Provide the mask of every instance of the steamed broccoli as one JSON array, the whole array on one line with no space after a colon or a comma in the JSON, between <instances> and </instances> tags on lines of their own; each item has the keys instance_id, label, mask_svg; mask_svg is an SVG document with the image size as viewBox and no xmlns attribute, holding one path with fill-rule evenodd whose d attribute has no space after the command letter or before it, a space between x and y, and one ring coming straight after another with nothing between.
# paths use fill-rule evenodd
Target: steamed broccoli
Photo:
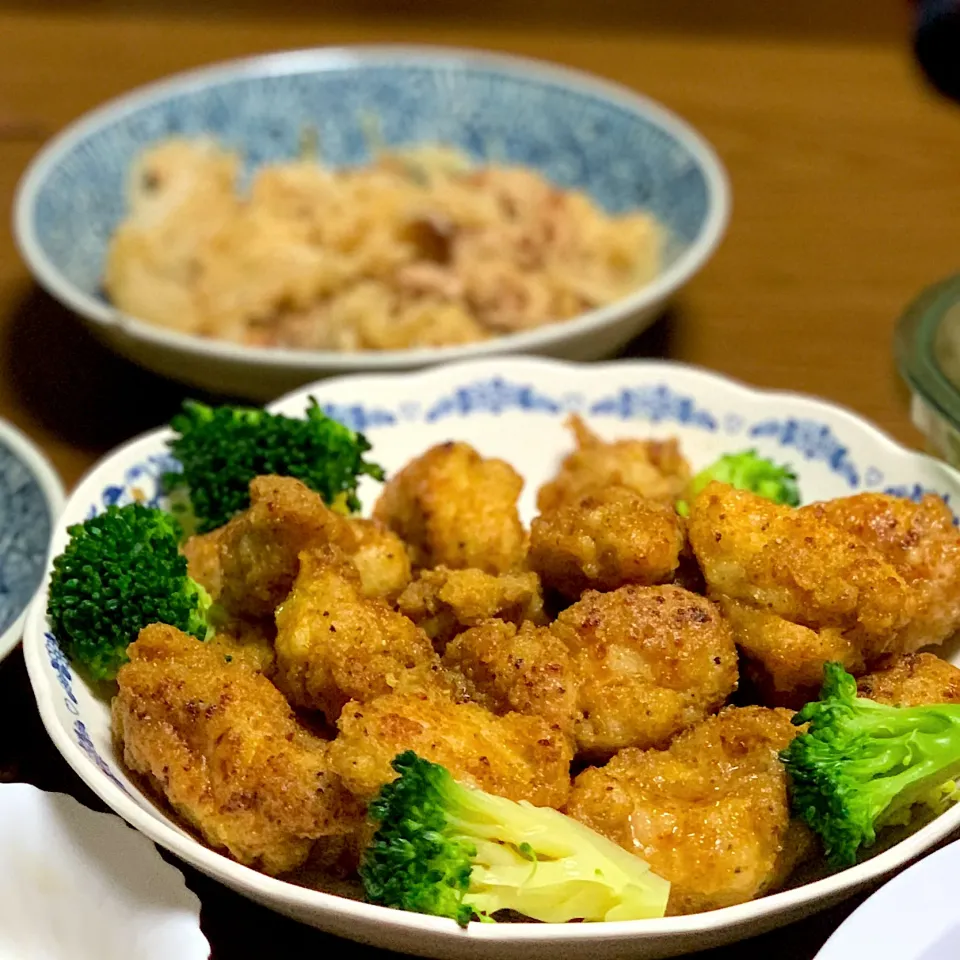
<instances>
[{"instance_id":1,"label":"steamed broccoli","mask_svg":"<svg viewBox=\"0 0 960 960\"><path fill-rule=\"evenodd\" d=\"M938 812L957 797L952 781L960 772L960 705L929 705L898 708L857 697L856 681L838 663L830 663L825 666L821 700L807 704L794 718L795 725L810 723L808 731L798 736L780 755L791 777L793 811L821 836L829 861L841 867L854 863L859 847L872 845L881 827L908 822L911 808L922 802Z\"/></svg>"},{"instance_id":2,"label":"steamed broccoli","mask_svg":"<svg viewBox=\"0 0 960 960\"><path fill-rule=\"evenodd\" d=\"M728 484L738 489L750 491L779 504L799 506L800 498L796 474L786 465L778 466L773 461L760 457L755 449L722 456L694 477L687 488L685 500L678 501L677 510L683 517L689 513L688 501L693 500L712 480Z\"/></svg>"},{"instance_id":3,"label":"steamed broccoli","mask_svg":"<svg viewBox=\"0 0 960 960\"><path fill-rule=\"evenodd\" d=\"M394 758L393 767L400 778L384 786L370 807L370 816L380 824L359 869L367 897L375 903L410 911L452 918L464 926L473 918L489 922L497 911L508 910L545 922L621 920L664 916L670 884L652 872L643 860L555 810L519 803L459 784L445 768L407 751Z\"/></svg>"},{"instance_id":4,"label":"steamed broccoli","mask_svg":"<svg viewBox=\"0 0 960 960\"><path fill-rule=\"evenodd\" d=\"M207 619L212 600L203 588L187 576L187 562L178 550L179 530L176 520L161 510L134 503L120 507L112 506L104 512L68 529L70 539L62 554L54 560L47 607L54 634L67 653L96 680L111 680L127 658L126 649L144 626L156 622L168 623L205 640L210 630Z\"/></svg>"},{"instance_id":5,"label":"steamed broccoli","mask_svg":"<svg viewBox=\"0 0 960 960\"><path fill-rule=\"evenodd\" d=\"M362 458L371 447L366 438L325 415L311 397L305 419L292 418L257 409L225 406L213 407L189 400L170 424L178 435L168 444L182 471L166 474L163 487L175 502L189 502L190 512L189 525L202 533L219 527L249 505L249 482L257 476L271 474L295 477L319 494L327 504L349 513L360 508L356 493L358 479L364 475L383 480L383 468Z\"/></svg>"}]
</instances>

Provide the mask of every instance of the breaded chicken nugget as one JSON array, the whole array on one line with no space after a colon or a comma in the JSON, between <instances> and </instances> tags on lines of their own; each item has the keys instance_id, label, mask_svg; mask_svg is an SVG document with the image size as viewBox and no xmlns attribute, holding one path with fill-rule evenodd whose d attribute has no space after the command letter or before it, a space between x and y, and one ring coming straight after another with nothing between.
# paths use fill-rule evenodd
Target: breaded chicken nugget
<instances>
[{"instance_id":1,"label":"breaded chicken nugget","mask_svg":"<svg viewBox=\"0 0 960 960\"><path fill-rule=\"evenodd\" d=\"M222 623L217 624L215 634L207 641L208 645L214 646L226 657L243 662L252 669L269 677L273 675L275 667L275 654L274 645L276 634L276 627L273 620L255 621L236 618L231 618Z\"/></svg>"},{"instance_id":2,"label":"breaded chicken nugget","mask_svg":"<svg viewBox=\"0 0 960 960\"><path fill-rule=\"evenodd\" d=\"M325 860L346 844L362 823L362 809L345 790L331 767L327 744L300 727L284 697L266 678L236 660L229 663L221 651L169 626L159 624L146 627L129 649L130 661L118 671L118 693L112 707L114 735L126 767L147 778L155 789L217 849L226 850L236 861L274 875L296 868L319 852Z\"/></svg>"},{"instance_id":3,"label":"breaded chicken nugget","mask_svg":"<svg viewBox=\"0 0 960 960\"><path fill-rule=\"evenodd\" d=\"M489 620L458 635L447 647L443 657L443 665L450 672L462 676L465 692L469 699L498 715L514 712L542 717L572 734L577 705L577 679L572 660L564 643L552 634L549 629L526 622L520 626L494 619Z\"/></svg>"},{"instance_id":4,"label":"breaded chicken nugget","mask_svg":"<svg viewBox=\"0 0 960 960\"><path fill-rule=\"evenodd\" d=\"M915 598L915 609L911 618L898 636L897 652L910 653L924 646L942 643L960 629L960 532L954 524L953 514L941 497L927 494L918 504L911 500L877 493L862 493L853 496L811 505L801 509L857 537L881 554L897 571L906 582Z\"/></svg>"},{"instance_id":5,"label":"breaded chicken nugget","mask_svg":"<svg viewBox=\"0 0 960 960\"><path fill-rule=\"evenodd\" d=\"M627 487L645 498L672 505L685 488L690 477L689 465L682 455L676 438L663 441L627 439L605 442L590 430L578 415L569 417L568 424L576 439L577 449L565 458L556 477L539 489L537 504L542 513L556 509L563 504L577 501L582 497L615 485Z\"/></svg>"},{"instance_id":6,"label":"breaded chicken nugget","mask_svg":"<svg viewBox=\"0 0 960 960\"><path fill-rule=\"evenodd\" d=\"M677 570L684 539L680 518L673 507L644 498L629 488L613 486L589 494L538 516L531 525L529 564L540 576L545 585L570 598L577 598L586 589L613 590L626 584L654 585L669 581Z\"/></svg>"},{"instance_id":7,"label":"breaded chicken nugget","mask_svg":"<svg viewBox=\"0 0 960 960\"><path fill-rule=\"evenodd\" d=\"M672 736L719 709L738 684L737 654L729 627L714 604L677 586L641 587L629 585L607 594L590 591L560 615L549 629L565 643L574 660L579 681L576 739L580 753L600 760L625 747L664 747Z\"/></svg>"},{"instance_id":8,"label":"breaded chicken nugget","mask_svg":"<svg viewBox=\"0 0 960 960\"><path fill-rule=\"evenodd\" d=\"M509 799L530 801L534 805L560 808L566 801L570 787L569 768L572 756L569 739L556 727L542 718L513 713L499 718L478 705L415 694L396 694L377 699L367 704L349 703L338 720L339 735L331 745L331 760L346 786L361 800L370 800L384 784L397 776L389 765L396 755L408 749L429 760L446 766L457 779Z\"/></svg>"},{"instance_id":9,"label":"breaded chicken nugget","mask_svg":"<svg viewBox=\"0 0 960 960\"><path fill-rule=\"evenodd\" d=\"M300 555L300 569L292 591L277 612L276 665L276 683L295 706L322 711L328 722L335 723L344 705L352 699L363 703L390 692L434 691L452 696L452 688L441 670L440 661L428 637L410 621L381 600L363 597L359 576L343 555L329 547Z\"/></svg>"},{"instance_id":10,"label":"breaded chicken nugget","mask_svg":"<svg viewBox=\"0 0 960 960\"><path fill-rule=\"evenodd\" d=\"M526 621L536 624L546 624L539 578L533 572L518 572L495 575L474 569L454 570L444 567L438 567L432 570L423 570L401 595L398 601L398 609L424 630L440 652L456 634L467 628L493 618L518 625Z\"/></svg>"},{"instance_id":11,"label":"breaded chicken nugget","mask_svg":"<svg viewBox=\"0 0 960 960\"><path fill-rule=\"evenodd\" d=\"M652 870L672 883L667 914L678 915L716 909L751 900L778 887L812 846L805 828L791 821L786 772L777 755L799 731L791 724L791 712L757 707L730 707L677 737L666 751L625 749L601 769L589 768L577 777L565 812L649 862Z\"/></svg>"},{"instance_id":12,"label":"breaded chicken nugget","mask_svg":"<svg viewBox=\"0 0 960 960\"><path fill-rule=\"evenodd\" d=\"M374 516L393 530L409 545L415 567L445 566L455 569L476 568L492 574L504 573L521 565L526 553L526 534L519 517L517 503L524 481L511 466L502 460L484 458L467 443L449 442L434 447L409 463L386 484L375 507Z\"/></svg>"},{"instance_id":13,"label":"breaded chicken nugget","mask_svg":"<svg viewBox=\"0 0 960 960\"><path fill-rule=\"evenodd\" d=\"M919 706L929 704L960 703L960 670L952 664L929 653L920 653L901 656L881 666L879 670L860 678L858 682L858 695L878 702L900 707Z\"/></svg>"},{"instance_id":14,"label":"breaded chicken nugget","mask_svg":"<svg viewBox=\"0 0 960 960\"><path fill-rule=\"evenodd\" d=\"M720 598L719 605L730 626L741 655L741 671L752 686L758 699L767 706L800 708L806 702L817 699L823 679L823 665L828 662L838 662L856 676L866 669L859 645L837 627L827 627L817 630L787 621L775 614L729 598Z\"/></svg>"},{"instance_id":15,"label":"breaded chicken nugget","mask_svg":"<svg viewBox=\"0 0 960 960\"><path fill-rule=\"evenodd\" d=\"M411 562L404 542L392 531L377 521L358 518L348 518L347 522L355 537L356 543L350 550L350 557L360 576L364 595L368 597L379 597L393 603L411 581Z\"/></svg>"},{"instance_id":16,"label":"breaded chicken nugget","mask_svg":"<svg viewBox=\"0 0 960 960\"><path fill-rule=\"evenodd\" d=\"M688 535L713 597L728 596L814 629L837 628L859 647L868 665L887 652L912 615L912 596L902 577L875 549L810 512L778 505L758 495L713 482L692 502Z\"/></svg>"},{"instance_id":17,"label":"breaded chicken nugget","mask_svg":"<svg viewBox=\"0 0 960 960\"><path fill-rule=\"evenodd\" d=\"M319 495L292 477L265 476L255 478L250 485L251 506L217 530L190 538L184 546L189 572L231 615L256 619L270 618L291 589L299 568L299 553L327 545L336 546L352 559L361 578L364 596L394 598L405 588L410 576L409 560L402 542L388 530L372 521L344 517L328 508Z\"/></svg>"}]
</instances>

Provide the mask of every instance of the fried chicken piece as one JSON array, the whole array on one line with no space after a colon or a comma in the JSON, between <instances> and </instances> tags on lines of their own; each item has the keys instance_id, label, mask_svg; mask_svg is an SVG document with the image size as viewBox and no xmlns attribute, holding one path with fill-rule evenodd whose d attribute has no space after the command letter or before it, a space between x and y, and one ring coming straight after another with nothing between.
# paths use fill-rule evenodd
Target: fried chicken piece
<instances>
[{"instance_id":1,"label":"fried chicken piece","mask_svg":"<svg viewBox=\"0 0 960 960\"><path fill-rule=\"evenodd\" d=\"M226 622L217 625L214 635L206 642L210 645L216 647L225 657L242 662L252 669L269 677L273 675L275 667L275 654L274 645L276 634L276 626L272 620L260 621L253 621L230 617Z\"/></svg>"},{"instance_id":2,"label":"fried chicken piece","mask_svg":"<svg viewBox=\"0 0 960 960\"><path fill-rule=\"evenodd\" d=\"M493 618L460 634L447 646L442 663L447 670L462 677L464 688L469 699L498 715L513 712L543 717L565 731L572 733L577 706L577 680L573 663L565 645L546 628L526 622L519 627Z\"/></svg>"},{"instance_id":3,"label":"fried chicken piece","mask_svg":"<svg viewBox=\"0 0 960 960\"><path fill-rule=\"evenodd\" d=\"M352 559L360 576L365 596L394 599L410 580L410 567L404 544L391 532L374 521L345 517L328 508L319 495L293 477L261 476L250 483L250 507L213 532L189 538L184 547L189 573L232 615L256 620L269 618L290 591L299 568L299 553L327 545L336 546Z\"/></svg>"},{"instance_id":4,"label":"fried chicken piece","mask_svg":"<svg viewBox=\"0 0 960 960\"><path fill-rule=\"evenodd\" d=\"M476 569L452 570L443 566L430 570L423 570L401 595L398 601L398 609L426 632L440 652L461 631L493 618L518 625L527 621L537 624L546 624L539 578L533 572L519 572L494 575Z\"/></svg>"},{"instance_id":5,"label":"fried chicken piece","mask_svg":"<svg viewBox=\"0 0 960 960\"><path fill-rule=\"evenodd\" d=\"M405 544L395 533L377 521L350 517L347 521L356 539L356 545L350 549L351 559L360 576L364 595L371 598L379 597L391 602L395 601L411 581L411 562Z\"/></svg>"},{"instance_id":6,"label":"fried chicken piece","mask_svg":"<svg viewBox=\"0 0 960 960\"><path fill-rule=\"evenodd\" d=\"M375 796L383 784L396 778L390 764L396 755L408 749L427 759L446 766L456 779L509 799L525 800L537 806L562 807L569 793L572 752L568 736L543 718L512 713L499 718L475 703L458 703L421 694L394 694L365 704L351 703L344 708L338 723L340 734L331 746L331 759L346 786L364 801Z\"/></svg>"},{"instance_id":7,"label":"fried chicken piece","mask_svg":"<svg viewBox=\"0 0 960 960\"><path fill-rule=\"evenodd\" d=\"M855 675L862 673L865 667L860 647L837 627L827 627L817 630L787 621L773 613L727 598L720 598L719 605L733 632L734 639L740 652L742 673L752 687L758 700L768 706L799 708L808 701L817 699L823 678L823 665L828 662L838 662Z\"/></svg>"},{"instance_id":8,"label":"fried chicken piece","mask_svg":"<svg viewBox=\"0 0 960 960\"><path fill-rule=\"evenodd\" d=\"M343 555L330 547L301 554L299 572L292 591L278 611L276 647L277 667L275 682L294 706L322 711L328 722L335 723L344 705L351 699L363 703L392 692L432 692L453 697L453 688L441 670L439 658L427 636L406 617L392 609L384 600L364 598L358 574Z\"/></svg>"},{"instance_id":9,"label":"fried chicken piece","mask_svg":"<svg viewBox=\"0 0 960 960\"><path fill-rule=\"evenodd\" d=\"M604 767L587 769L576 778L565 812L647 861L653 871L672 883L667 914L688 914L716 909L751 900L777 888L813 846L805 827L791 820L786 772L777 755L799 731L791 722L791 711L753 707L729 707L677 737L667 750L623 750Z\"/></svg>"},{"instance_id":10,"label":"fried chicken piece","mask_svg":"<svg viewBox=\"0 0 960 960\"><path fill-rule=\"evenodd\" d=\"M169 626L157 624L145 628L129 649L130 660L117 674L119 690L112 704L113 732L126 767L143 776L215 848L227 851L236 861L274 875L290 871L322 851L325 860L351 842L351 836L362 824L363 810L343 788L330 763L329 745L300 727L284 697L265 677L237 661L229 662L216 646L203 643Z\"/></svg>"},{"instance_id":11,"label":"fried chicken piece","mask_svg":"<svg viewBox=\"0 0 960 960\"><path fill-rule=\"evenodd\" d=\"M949 662L929 653L914 653L902 656L885 664L878 670L859 679L858 684L859 696L897 707L921 706L931 704L960 703L960 669Z\"/></svg>"},{"instance_id":12,"label":"fried chicken piece","mask_svg":"<svg viewBox=\"0 0 960 960\"><path fill-rule=\"evenodd\" d=\"M915 608L909 621L901 631L897 640L897 652L911 653L924 646L940 644L960 630L960 532L954 524L953 514L941 497L927 494L918 504L911 500L877 493L863 493L853 496L807 506L801 510L822 519L858 538L882 555L904 579L914 596Z\"/></svg>"},{"instance_id":13,"label":"fried chicken piece","mask_svg":"<svg viewBox=\"0 0 960 960\"><path fill-rule=\"evenodd\" d=\"M577 747L583 755L597 759L607 758L624 747L664 747L674 735L719 709L738 685L737 654L729 627L714 604L677 586L640 587L629 585L607 594L588 591L581 600L561 613L550 629L569 648L579 678L578 707L581 715L576 724Z\"/></svg>"},{"instance_id":14,"label":"fried chicken piece","mask_svg":"<svg viewBox=\"0 0 960 960\"><path fill-rule=\"evenodd\" d=\"M565 458L556 477L539 489L537 503L540 513L552 511L564 504L578 501L583 496L601 491L615 485L630 488L644 498L672 505L688 483L691 474L689 465L681 453L678 441L672 438L665 441L628 439L606 442L590 430L578 415L569 417L568 424L575 437L577 449Z\"/></svg>"},{"instance_id":15,"label":"fried chicken piece","mask_svg":"<svg viewBox=\"0 0 960 960\"><path fill-rule=\"evenodd\" d=\"M669 581L677 570L684 539L680 519L673 507L646 499L629 488L613 486L589 494L538 516L531 525L529 564L540 576L545 585L570 598L578 598L585 589L613 590L626 584L654 585Z\"/></svg>"},{"instance_id":16,"label":"fried chicken piece","mask_svg":"<svg viewBox=\"0 0 960 960\"><path fill-rule=\"evenodd\" d=\"M778 505L758 495L713 482L690 504L689 539L706 578L710 595L742 601L814 630L837 628L860 650L868 666L886 653L912 615L912 596L902 577L876 550L813 513Z\"/></svg>"},{"instance_id":17,"label":"fried chicken piece","mask_svg":"<svg viewBox=\"0 0 960 960\"><path fill-rule=\"evenodd\" d=\"M414 566L425 568L444 566L455 569L476 568L495 575L520 567L526 552L526 534L519 517L517 503L523 484L521 476L504 460L484 458L467 443L448 442L434 447L409 463L386 484L374 510L374 516L393 530L410 546Z\"/></svg>"}]
</instances>

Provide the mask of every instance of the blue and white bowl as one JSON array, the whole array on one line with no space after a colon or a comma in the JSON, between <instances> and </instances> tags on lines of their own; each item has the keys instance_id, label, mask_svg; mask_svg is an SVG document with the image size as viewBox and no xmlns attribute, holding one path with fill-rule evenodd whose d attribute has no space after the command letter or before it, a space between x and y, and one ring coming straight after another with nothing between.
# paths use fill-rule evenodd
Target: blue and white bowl
<instances>
[{"instance_id":1,"label":"blue and white bowl","mask_svg":"<svg viewBox=\"0 0 960 960\"><path fill-rule=\"evenodd\" d=\"M610 354L648 325L664 303L694 275L716 249L727 224L730 202L727 178L711 147L687 124L657 104L622 87L571 70L519 58L445 48L384 46L310 50L257 57L184 74L133 92L86 115L54 139L33 162L21 184L15 206L15 232L23 256L40 285L86 320L101 338L131 359L165 374L213 390L265 400L321 376L360 370L409 369L463 358L500 353L537 354L583 360ZM296 156L305 127L317 129L325 161L342 166L369 159L364 130L371 117L389 147L439 141L462 149L477 160L516 162L536 169L563 186L582 188L611 212L645 207L667 227L671 240L663 270L652 282L613 304L561 323L466 346L356 354L251 347L179 334L144 323L111 307L100 291L105 249L123 214L127 171L137 154L149 143L173 135L211 134L243 153L250 167Z\"/></svg>"},{"instance_id":2,"label":"blue and white bowl","mask_svg":"<svg viewBox=\"0 0 960 960\"><path fill-rule=\"evenodd\" d=\"M51 533L64 505L63 486L55 470L46 458L26 436L7 422L0 420L0 660L4 659L20 640L27 608L42 579Z\"/></svg>"},{"instance_id":3,"label":"blue and white bowl","mask_svg":"<svg viewBox=\"0 0 960 960\"><path fill-rule=\"evenodd\" d=\"M870 489L915 497L929 490L944 496L953 507L960 501L960 474L946 464L905 449L855 414L819 400L790 393L754 390L706 371L674 363L639 361L577 365L539 359L501 358L436 368L413 374L344 377L299 390L273 404L273 410L302 417L310 394L333 416L367 433L375 458L391 473L434 444L453 439L471 443L484 455L506 458L527 481L519 507L526 523L534 516L537 487L551 477L574 443L564 420L577 412L604 438L677 436L694 469L702 468L722 453L750 448L795 468L804 502L839 497ZM204 846L127 774L112 742L109 702L74 671L53 636L46 614L46 583L30 613L25 635L25 658L41 715L53 742L75 770L112 809L152 839L227 886L275 910L335 934L388 949L445 960L658 960L744 938L814 913L895 871L960 828L960 805L852 868L750 902L701 914L647 920L591 924L473 923L464 931L452 920L397 911L332 895L262 875ZM76 488L54 533L53 549L60 552L67 542L66 526L135 496L162 503L159 478L170 467L167 430L157 430L131 441L102 460ZM378 486L367 478L359 493L366 508L372 507ZM960 664L956 647L939 651Z\"/></svg>"}]
</instances>

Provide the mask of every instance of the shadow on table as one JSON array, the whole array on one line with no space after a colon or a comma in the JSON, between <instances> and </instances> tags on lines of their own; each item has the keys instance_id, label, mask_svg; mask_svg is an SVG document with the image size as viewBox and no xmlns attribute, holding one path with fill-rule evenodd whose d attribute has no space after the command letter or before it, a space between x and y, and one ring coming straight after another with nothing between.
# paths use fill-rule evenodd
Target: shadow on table
<instances>
[{"instance_id":1,"label":"shadow on table","mask_svg":"<svg viewBox=\"0 0 960 960\"><path fill-rule=\"evenodd\" d=\"M6 369L2 373L23 406L51 433L73 446L94 452L103 452L144 431L168 421L186 396L212 400L199 391L149 372L112 352L87 330L78 318L37 287L30 287L16 306L6 330Z\"/></svg>"}]
</instances>

